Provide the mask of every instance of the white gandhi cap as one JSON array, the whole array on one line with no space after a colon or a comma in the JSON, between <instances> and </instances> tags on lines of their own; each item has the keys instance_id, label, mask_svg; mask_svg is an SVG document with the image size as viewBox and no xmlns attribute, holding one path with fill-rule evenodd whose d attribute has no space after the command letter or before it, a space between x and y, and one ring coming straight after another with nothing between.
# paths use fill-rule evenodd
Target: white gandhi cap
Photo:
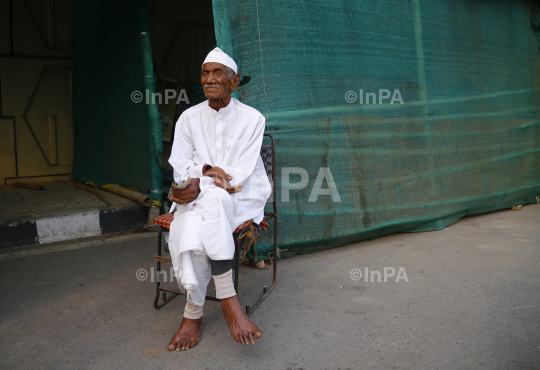
<instances>
[{"instance_id":1,"label":"white gandhi cap","mask_svg":"<svg viewBox=\"0 0 540 370\"><path fill-rule=\"evenodd\" d=\"M230 68L236 73L237 73L237 65L232 58L220 49L220 48L217 47L211 51L207 56L203 63L203 65L206 63L217 62L215 63L220 63Z\"/></svg>"}]
</instances>

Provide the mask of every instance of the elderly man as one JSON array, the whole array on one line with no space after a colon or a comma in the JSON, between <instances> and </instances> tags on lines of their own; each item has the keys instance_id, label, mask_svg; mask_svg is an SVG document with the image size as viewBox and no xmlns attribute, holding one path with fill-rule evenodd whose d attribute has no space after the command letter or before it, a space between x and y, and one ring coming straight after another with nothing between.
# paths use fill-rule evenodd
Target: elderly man
<instances>
[{"instance_id":1,"label":"elderly man","mask_svg":"<svg viewBox=\"0 0 540 370\"><path fill-rule=\"evenodd\" d=\"M174 169L174 178L177 183L191 178L189 186L183 190L174 190L171 199L173 203L174 219L170 227L169 247L176 277L181 291L185 292L187 301L182 322L179 330L168 346L169 350L184 350L192 348L199 342L206 291L210 278L214 279L217 298L221 300L222 313L235 340L243 344L255 344L255 339L262 338L262 332L246 316L238 300L234 287L232 275L232 261L234 253L233 232L237 226L250 219L259 224L264 216L264 206L271 192L271 187L259 154L265 127L265 120L261 113L231 97L231 93L239 85L239 76L236 63L219 48L214 48L206 58L201 69L201 83L208 100L187 110L180 116L175 129L174 143L169 161Z\"/></svg>"}]
</instances>

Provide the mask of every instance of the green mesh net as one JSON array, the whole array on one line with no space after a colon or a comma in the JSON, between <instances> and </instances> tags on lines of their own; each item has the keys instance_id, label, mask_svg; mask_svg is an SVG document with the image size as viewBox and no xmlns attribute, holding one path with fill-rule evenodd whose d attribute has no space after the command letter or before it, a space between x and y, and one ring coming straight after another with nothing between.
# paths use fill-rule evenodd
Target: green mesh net
<instances>
[{"instance_id":1,"label":"green mesh net","mask_svg":"<svg viewBox=\"0 0 540 370\"><path fill-rule=\"evenodd\" d=\"M280 220L279 245L286 256L335 247L395 232L439 230L466 216L534 202L540 191L540 127L539 123L540 87L540 59L539 44L534 32L538 33L538 13L532 13L530 3L523 1L505 2L460 0L435 2L424 0L389 2L325 0L321 1L259 0L244 2L213 0L217 44L238 62L240 74L251 76L251 82L241 89L240 96L243 102L260 110L267 119L267 130L277 138L277 191ZM329 168L341 199L338 203L329 195L320 195L315 202L309 202L320 168ZM302 167L310 177L305 188L289 191L289 202L283 202L283 171L291 167ZM272 232L265 232L257 248L259 257L267 258ZM303 176L290 174L289 183L301 183ZM391 101L397 89L402 100ZM325 177L322 188L330 187Z\"/></svg>"}]
</instances>

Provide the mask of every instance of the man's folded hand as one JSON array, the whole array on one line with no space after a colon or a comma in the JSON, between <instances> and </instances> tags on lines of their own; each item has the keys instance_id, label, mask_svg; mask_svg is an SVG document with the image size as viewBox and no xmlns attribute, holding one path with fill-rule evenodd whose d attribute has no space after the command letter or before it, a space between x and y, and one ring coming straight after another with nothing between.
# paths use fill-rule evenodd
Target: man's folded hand
<instances>
[{"instance_id":1,"label":"man's folded hand","mask_svg":"<svg viewBox=\"0 0 540 370\"><path fill-rule=\"evenodd\" d=\"M205 176L212 177L214 180L214 184L219 187L225 189L229 194L236 193L242 191L242 186L244 185L231 186L229 182L233 177L228 174L222 169L219 167L212 167L211 169L205 172Z\"/></svg>"},{"instance_id":2,"label":"man's folded hand","mask_svg":"<svg viewBox=\"0 0 540 370\"><path fill-rule=\"evenodd\" d=\"M236 193L242 191L242 186L244 185L231 186L229 182L225 178L220 176L215 176L217 177L213 177L215 185L226 190L229 194Z\"/></svg>"},{"instance_id":3,"label":"man's folded hand","mask_svg":"<svg viewBox=\"0 0 540 370\"><path fill-rule=\"evenodd\" d=\"M205 176L214 177L212 178L221 177L228 181L232 180L233 177L226 173L222 168L218 167L212 167L211 169L205 172Z\"/></svg>"},{"instance_id":4,"label":"man's folded hand","mask_svg":"<svg viewBox=\"0 0 540 370\"><path fill-rule=\"evenodd\" d=\"M200 192L200 186L199 188L200 178L194 178L190 180L190 185L186 188L181 190L179 189L173 189L172 192L173 196L168 198L176 203L180 204L184 204L189 203L195 200Z\"/></svg>"}]
</instances>

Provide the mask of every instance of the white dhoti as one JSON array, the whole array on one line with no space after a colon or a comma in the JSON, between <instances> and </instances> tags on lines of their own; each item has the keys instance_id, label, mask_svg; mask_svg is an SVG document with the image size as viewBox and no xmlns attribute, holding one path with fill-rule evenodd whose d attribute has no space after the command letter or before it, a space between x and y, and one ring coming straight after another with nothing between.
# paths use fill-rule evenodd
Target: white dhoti
<instances>
[{"instance_id":1,"label":"white dhoti","mask_svg":"<svg viewBox=\"0 0 540 370\"><path fill-rule=\"evenodd\" d=\"M180 290L186 294L187 301L201 307L205 302L206 288L211 277L210 264L209 259L216 260L231 260L234 255L234 242L232 234L234 230L233 220L237 202L235 198L219 187L214 185L201 192L195 201L178 209L170 226L169 248L174 269ZM203 180L213 181L210 177ZM204 264L201 260L205 260Z\"/></svg>"}]
</instances>

